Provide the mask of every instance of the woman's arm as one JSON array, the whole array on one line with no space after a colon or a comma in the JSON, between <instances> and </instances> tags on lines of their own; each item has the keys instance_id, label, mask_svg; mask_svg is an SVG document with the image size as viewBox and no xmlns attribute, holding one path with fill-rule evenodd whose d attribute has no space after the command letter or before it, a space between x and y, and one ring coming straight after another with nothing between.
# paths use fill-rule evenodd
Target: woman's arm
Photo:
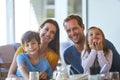
<instances>
[{"instance_id":1,"label":"woman's arm","mask_svg":"<svg viewBox=\"0 0 120 80\"><path fill-rule=\"evenodd\" d=\"M29 80L29 72L28 72L25 64L23 63L18 63L18 68L21 74L24 79L25 80Z\"/></svg>"},{"instance_id":2,"label":"woman's arm","mask_svg":"<svg viewBox=\"0 0 120 80\"><path fill-rule=\"evenodd\" d=\"M16 59L17 55L15 54L11 65L8 73L8 77L16 77L15 73L16 73L17 66Z\"/></svg>"},{"instance_id":3,"label":"woman's arm","mask_svg":"<svg viewBox=\"0 0 120 80\"><path fill-rule=\"evenodd\" d=\"M18 54L25 52L24 48L21 46L17 49L17 50L15 54L11 65L8 73L8 77L11 77L20 78L16 76L17 64L16 59Z\"/></svg>"},{"instance_id":4,"label":"woman's arm","mask_svg":"<svg viewBox=\"0 0 120 80\"><path fill-rule=\"evenodd\" d=\"M7 78L8 77L14 78L13 77L17 79L18 80L25 80L21 77L16 76L17 65L16 60L17 55L15 54L11 65L9 70Z\"/></svg>"}]
</instances>

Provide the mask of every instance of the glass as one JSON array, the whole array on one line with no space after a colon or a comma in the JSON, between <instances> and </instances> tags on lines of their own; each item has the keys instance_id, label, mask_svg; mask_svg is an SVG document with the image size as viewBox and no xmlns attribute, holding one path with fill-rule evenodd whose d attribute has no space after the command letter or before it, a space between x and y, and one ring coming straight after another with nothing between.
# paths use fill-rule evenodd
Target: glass
<instances>
[{"instance_id":1,"label":"glass","mask_svg":"<svg viewBox=\"0 0 120 80\"><path fill-rule=\"evenodd\" d=\"M15 78L7 78L4 80L18 80Z\"/></svg>"},{"instance_id":2,"label":"glass","mask_svg":"<svg viewBox=\"0 0 120 80\"><path fill-rule=\"evenodd\" d=\"M110 80L119 80L119 72L110 72Z\"/></svg>"},{"instance_id":3,"label":"glass","mask_svg":"<svg viewBox=\"0 0 120 80\"><path fill-rule=\"evenodd\" d=\"M39 72L29 72L29 80L39 80Z\"/></svg>"},{"instance_id":4,"label":"glass","mask_svg":"<svg viewBox=\"0 0 120 80\"><path fill-rule=\"evenodd\" d=\"M58 64L56 68L58 69L53 72L53 79L58 80L68 80L70 76L70 66L72 65L68 65L64 64L65 63L59 60L58 63Z\"/></svg>"}]
</instances>

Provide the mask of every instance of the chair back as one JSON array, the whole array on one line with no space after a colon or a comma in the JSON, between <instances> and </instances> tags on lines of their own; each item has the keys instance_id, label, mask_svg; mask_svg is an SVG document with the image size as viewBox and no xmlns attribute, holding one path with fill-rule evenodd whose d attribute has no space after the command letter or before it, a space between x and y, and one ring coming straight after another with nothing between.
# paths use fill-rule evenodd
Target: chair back
<instances>
[{"instance_id":1,"label":"chair back","mask_svg":"<svg viewBox=\"0 0 120 80\"><path fill-rule=\"evenodd\" d=\"M0 63L0 80L5 80L6 76L7 78L8 73L11 63Z\"/></svg>"}]
</instances>

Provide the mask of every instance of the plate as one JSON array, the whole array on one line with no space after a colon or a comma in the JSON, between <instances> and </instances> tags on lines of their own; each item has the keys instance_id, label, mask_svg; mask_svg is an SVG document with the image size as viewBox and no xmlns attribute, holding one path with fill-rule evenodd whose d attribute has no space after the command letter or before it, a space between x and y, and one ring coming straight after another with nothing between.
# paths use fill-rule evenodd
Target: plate
<instances>
[{"instance_id":1,"label":"plate","mask_svg":"<svg viewBox=\"0 0 120 80\"><path fill-rule=\"evenodd\" d=\"M70 75L70 80L87 80L88 78L88 74L77 74L73 75Z\"/></svg>"}]
</instances>

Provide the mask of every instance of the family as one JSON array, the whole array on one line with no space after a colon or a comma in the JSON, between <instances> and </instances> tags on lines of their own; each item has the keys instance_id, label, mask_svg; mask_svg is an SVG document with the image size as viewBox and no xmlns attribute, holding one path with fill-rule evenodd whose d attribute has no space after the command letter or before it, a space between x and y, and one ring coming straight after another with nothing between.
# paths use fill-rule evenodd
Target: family
<instances>
[{"instance_id":1,"label":"family","mask_svg":"<svg viewBox=\"0 0 120 80\"><path fill-rule=\"evenodd\" d=\"M71 69L74 74L88 74L89 72L90 67L91 67L94 65L96 65L100 67L101 70L105 65L107 67L101 72L103 73L107 76L110 71L116 71L120 72L120 56L114 45L108 40L106 39L104 34L102 30L99 27L95 26L91 26L88 30L86 34L84 34L85 27L82 19L79 15L73 14L72 15L68 15L64 20L63 25L66 32L69 38L74 44L69 47L66 49L65 49L63 57L66 64L70 64L71 65ZM21 45L17 50L14 56L13 61L10 67L9 74L8 72L8 77L13 77L18 79L16 80L29 80L29 72L34 71L38 71L40 80L50 80L48 79L52 78L53 72L55 70L58 63L59 58L60 60L59 45L60 45L59 38L59 27L58 22L52 19L47 19L41 24L38 30L38 32L30 31L25 32L22 37L21 40Z\"/></svg>"}]
</instances>

